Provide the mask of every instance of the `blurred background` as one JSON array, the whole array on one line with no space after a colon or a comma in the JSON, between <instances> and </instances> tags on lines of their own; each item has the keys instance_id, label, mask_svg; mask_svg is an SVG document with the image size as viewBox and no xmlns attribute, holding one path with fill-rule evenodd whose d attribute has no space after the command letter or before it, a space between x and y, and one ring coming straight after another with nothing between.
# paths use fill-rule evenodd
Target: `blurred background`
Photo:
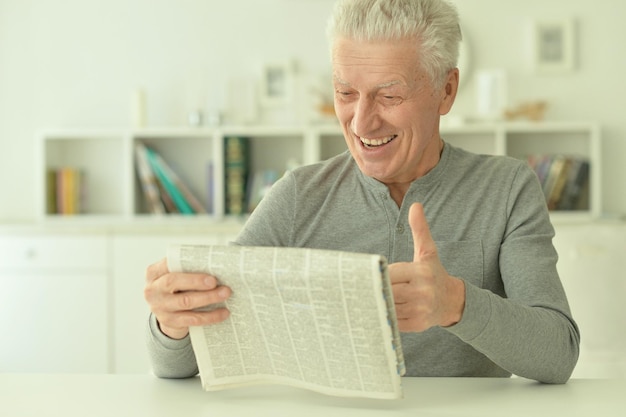
<instances>
[{"instance_id":1,"label":"blurred background","mask_svg":"<svg viewBox=\"0 0 626 417\"><path fill-rule=\"evenodd\" d=\"M228 112L229 94L244 96L241 86L259 79L266 63L291 62L306 81L325 84L330 72L325 26L333 0L132 0L0 0L0 146L0 185L6 197L0 207L0 222L28 220L34 217L34 135L37 129L67 127L123 127L132 124L131 102L134 91L143 89L146 102L146 122L148 126L185 125L192 110ZM467 118L476 115L478 74L483 70L504 70L506 74L506 106L515 107L528 102L547 101L545 120L579 120L599 122L602 129L603 157L603 210L610 215L626 214L626 163L626 127L623 116L626 105L626 58L618 44L626 35L621 21L626 14L626 3L619 0L556 0L544 1L456 0L463 24L468 52L468 65L461 77L463 85L452 115ZM534 27L537 21L572 19L575 29L574 70L541 75L534 67Z\"/></svg>"}]
</instances>

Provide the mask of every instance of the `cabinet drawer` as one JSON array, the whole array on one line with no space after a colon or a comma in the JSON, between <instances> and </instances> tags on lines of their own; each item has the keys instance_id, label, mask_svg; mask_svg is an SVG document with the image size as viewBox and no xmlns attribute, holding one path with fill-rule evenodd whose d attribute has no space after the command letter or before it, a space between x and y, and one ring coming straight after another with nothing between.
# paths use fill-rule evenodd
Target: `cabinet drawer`
<instances>
[{"instance_id":1,"label":"cabinet drawer","mask_svg":"<svg viewBox=\"0 0 626 417\"><path fill-rule=\"evenodd\" d=\"M107 237L103 235L95 236L78 235L23 236L19 235L9 236L0 236L0 269L30 269L53 268L78 268L105 269L108 265L108 252Z\"/></svg>"}]
</instances>

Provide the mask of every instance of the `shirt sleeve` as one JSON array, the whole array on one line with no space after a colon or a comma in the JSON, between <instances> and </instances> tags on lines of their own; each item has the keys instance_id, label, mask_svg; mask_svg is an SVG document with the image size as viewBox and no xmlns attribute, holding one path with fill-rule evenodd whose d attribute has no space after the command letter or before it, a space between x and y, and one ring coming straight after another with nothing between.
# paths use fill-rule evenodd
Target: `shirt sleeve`
<instances>
[{"instance_id":1,"label":"shirt sleeve","mask_svg":"<svg viewBox=\"0 0 626 417\"><path fill-rule=\"evenodd\" d=\"M516 375L548 383L564 383L569 379L578 359L580 338L578 327L572 317L556 267L558 257L552 243L554 232L539 183L533 172L525 166L520 166L513 182L507 203L508 219L507 229L500 248L500 270L507 297L502 297L488 290L466 283L466 296L464 313L461 321L447 329L500 366Z\"/></svg>"},{"instance_id":2,"label":"shirt sleeve","mask_svg":"<svg viewBox=\"0 0 626 417\"><path fill-rule=\"evenodd\" d=\"M185 378L192 377L198 374L198 368L189 335L183 339L177 340L169 338L160 331L155 315L150 314L147 327L146 340L147 348L154 375L161 378Z\"/></svg>"}]
</instances>

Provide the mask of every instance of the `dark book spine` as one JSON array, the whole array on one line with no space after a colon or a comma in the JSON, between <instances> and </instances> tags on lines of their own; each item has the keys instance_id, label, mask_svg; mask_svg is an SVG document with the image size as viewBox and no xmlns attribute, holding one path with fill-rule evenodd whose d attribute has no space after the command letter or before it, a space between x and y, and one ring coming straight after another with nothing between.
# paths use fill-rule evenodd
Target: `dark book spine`
<instances>
[{"instance_id":1,"label":"dark book spine","mask_svg":"<svg viewBox=\"0 0 626 417\"><path fill-rule=\"evenodd\" d=\"M233 136L228 136L224 138L224 150L225 154L224 161L224 169L225 181L224 185L225 201L225 213L232 215L240 215L246 212L246 206L247 186L249 171L249 139L245 137Z\"/></svg>"}]
</instances>

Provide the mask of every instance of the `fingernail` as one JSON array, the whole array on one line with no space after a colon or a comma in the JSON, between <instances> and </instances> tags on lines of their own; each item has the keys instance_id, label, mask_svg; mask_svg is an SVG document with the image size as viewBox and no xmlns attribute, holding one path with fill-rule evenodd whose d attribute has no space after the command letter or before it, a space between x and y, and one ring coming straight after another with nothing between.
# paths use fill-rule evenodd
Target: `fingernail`
<instances>
[{"instance_id":1,"label":"fingernail","mask_svg":"<svg viewBox=\"0 0 626 417\"><path fill-rule=\"evenodd\" d=\"M219 297L224 299L228 297L229 293L229 290L225 287L221 287L218 291L218 295Z\"/></svg>"}]
</instances>

